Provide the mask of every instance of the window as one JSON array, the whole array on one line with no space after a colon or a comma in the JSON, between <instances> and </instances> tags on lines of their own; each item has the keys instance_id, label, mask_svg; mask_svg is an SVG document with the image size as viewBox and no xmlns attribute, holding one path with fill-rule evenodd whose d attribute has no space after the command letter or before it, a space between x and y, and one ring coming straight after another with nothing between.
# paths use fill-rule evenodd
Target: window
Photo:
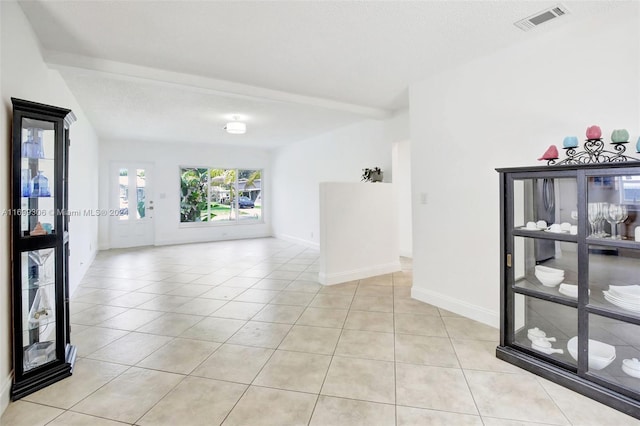
<instances>
[{"instance_id":1,"label":"window","mask_svg":"<svg viewBox=\"0 0 640 426\"><path fill-rule=\"evenodd\" d=\"M180 205L180 223L208 222L213 223L256 222L262 219L261 209L262 203L261 191L262 177L262 170L240 169L202 168L182 167L180 171L181 196Z\"/></svg>"}]
</instances>

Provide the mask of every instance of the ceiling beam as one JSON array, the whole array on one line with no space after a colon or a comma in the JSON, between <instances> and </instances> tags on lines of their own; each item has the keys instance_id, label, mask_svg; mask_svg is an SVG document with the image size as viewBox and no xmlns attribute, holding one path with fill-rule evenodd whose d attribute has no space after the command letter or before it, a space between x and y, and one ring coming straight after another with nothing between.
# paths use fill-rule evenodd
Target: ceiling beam
<instances>
[{"instance_id":1,"label":"ceiling beam","mask_svg":"<svg viewBox=\"0 0 640 426\"><path fill-rule=\"evenodd\" d=\"M50 50L44 50L43 55L44 59L50 68L62 70L67 69L83 69L116 78L132 81L141 81L151 82L165 86L177 86L200 93L214 94L223 96L274 101L299 104L359 115L368 118L383 119L391 117L393 112L389 110L336 101L323 98L301 95L228 81L188 74L85 56Z\"/></svg>"}]
</instances>

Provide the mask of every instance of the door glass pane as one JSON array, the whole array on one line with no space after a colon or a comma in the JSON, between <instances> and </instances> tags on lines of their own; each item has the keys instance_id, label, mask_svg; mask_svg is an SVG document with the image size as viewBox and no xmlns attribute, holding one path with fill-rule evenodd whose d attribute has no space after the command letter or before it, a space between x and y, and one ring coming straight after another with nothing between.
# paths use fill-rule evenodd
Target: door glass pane
<instances>
[{"instance_id":1,"label":"door glass pane","mask_svg":"<svg viewBox=\"0 0 640 426\"><path fill-rule=\"evenodd\" d=\"M590 225L590 238L600 238L624 240L634 240L635 227L640 226L640 175L625 175L621 176L594 176L588 177L587 185L588 193L588 218Z\"/></svg>"},{"instance_id":2,"label":"door glass pane","mask_svg":"<svg viewBox=\"0 0 640 426\"><path fill-rule=\"evenodd\" d=\"M523 179L514 181L514 213L513 222L515 227L538 232L551 231L570 234L577 234L577 182L575 178L546 178L542 179ZM552 257L552 250L550 245L547 251L548 257ZM553 223L558 226L549 229Z\"/></svg>"},{"instance_id":3,"label":"door glass pane","mask_svg":"<svg viewBox=\"0 0 640 426\"><path fill-rule=\"evenodd\" d=\"M514 287L534 290L555 296L572 299L577 299L578 268L577 255L577 243L565 242L534 238L515 237L513 259ZM539 255L543 249L544 256Z\"/></svg>"},{"instance_id":4,"label":"door glass pane","mask_svg":"<svg viewBox=\"0 0 640 426\"><path fill-rule=\"evenodd\" d=\"M34 235L41 235L54 232L55 218L55 189L54 185L55 177L55 124L52 122L23 118L22 127L21 160L20 164L21 170L21 230L23 236Z\"/></svg>"},{"instance_id":5,"label":"door glass pane","mask_svg":"<svg viewBox=\"0 0 640 426\"><path fill-rule=\"evenodd\" d=\"M563 305L515 293L514 308L514 342L531 349L542 357L549 357L566 364L576 366L576 362L567 351L567 341L577 334L577 309Z\"/></svg>"},{"instance_id":6,"label":"door glass pane","mask_svg":"<svg viewBox=\"0 0 640 426\"><path fill-rule=\"evenodd\" d=\"M136 215L137 219L144 218L146 209L145 205L146 195L146 178L145 169L136 169Z\"/></svg>"},{"instance_id":7,"label":"door glass pane","mask_svg":"<svg viewBox=\"0 0 640 426\"><path fill-rule=\"evenodd\" d=\"M238 187L239 196L238 198L239 216L240 221L261 220L262 200L261 194L262 170L244 170L240 169L238 172Z\"/></svg>"},{"instance_id":8,"label":"door glass pane","mask_svg":"<svg viewBox=\"0 0 640 426\"><path fill-rule=\"evenodd\" d=\"M208 211L207 205L209 192L208 183L208 169L204 168L181 168L180 173L181 196L180 203L180 220L182 223L199 222L207 219Z\"/></svg>"},{"instance_id":9,"label":"door glass pane","mask_svg":"<svg viewBox=\"0 0 640 426\"><path fill-rule=\"evenodd\" d=\"M55 249L41 249L22 253L21 258L22 282L22 312L24 363L24 369L27 371L56 359L55 347L56 331L55 305L56 301L55 292Z\"/></svg>"},{"instance_id":10,"label":"door glass pane","mask_svg":"<svg viewBox=\"0 0 640 426\"><path fill-rule=\"evenodd\" d=\"M619 386L631 389L636 392L640 391L640 343L640 326L593 314L589 315L588 369L590 373Z\"/></svg>"},{"instance_id":11,"label":"door glass pane","mask_svg":"<svg viewBox=\"0 0 640 426\"><path fill-rule=\"evenodd\" d=\"M127 220L129 217L128 201L129 185L128 168L121 168L119 171L119 194L118 192L119 200L119 220Z\"/></svg>"},{"instance_id":12,"label":"door glass pane","mask_svg":"<svg viewBox=\"0 0 640 426\"><path fill-rule=\"evenodd\" d=\"M589 282L590 294L589 303L625 314L640 318L640 278L637 273L640 268L640 250L618 247L604 246L589 244Z\"/></svg>"},{"instance_id":13,"label":"door glass pane","mask_svg":"<svg viewBox=\"0 0 640 426\"><path fill-rule=\"evenodd\" d=\"M236 217L236 201L237 197L235 185L236 174L236 170L232 169L209 169L210 181L210 188L211 194L209 216L205 216L202 221L207 220L219 222L230 221L235 221Z\"/></svg>"}]
</instances>

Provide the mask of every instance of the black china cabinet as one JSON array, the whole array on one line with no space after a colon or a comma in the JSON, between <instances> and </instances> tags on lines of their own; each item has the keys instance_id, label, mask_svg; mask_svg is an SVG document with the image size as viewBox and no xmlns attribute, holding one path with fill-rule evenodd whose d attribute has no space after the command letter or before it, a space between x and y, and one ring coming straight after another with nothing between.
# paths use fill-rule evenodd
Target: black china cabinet
<instances>
[{"instance_id":1,"label":"black china cabinet","mask_svg":"<svg viewBox=\"0 0 640 426\"><path fill-rule=\"evenodd\" d=\"M12 98L13 108L11 179L12 191L11 200L12 272L13 356L14 376L11 397L16 400L71 375L76 355L75 349L70 343L68 271L69 241L67 208L69 128L76 118L71 110Z\"/></svg>"},{"instance_id":2,"label":"black china cabinet","mask_svg":"<svg viewBox=\"0 0 640 426\"><path fill-rule=\"evenodd\" d=\"M606 404L636 418L640 417L640 160L616 163L512 168L499 169L501 209L501 331L497 357Z\"/></svg>"}]
</instances>

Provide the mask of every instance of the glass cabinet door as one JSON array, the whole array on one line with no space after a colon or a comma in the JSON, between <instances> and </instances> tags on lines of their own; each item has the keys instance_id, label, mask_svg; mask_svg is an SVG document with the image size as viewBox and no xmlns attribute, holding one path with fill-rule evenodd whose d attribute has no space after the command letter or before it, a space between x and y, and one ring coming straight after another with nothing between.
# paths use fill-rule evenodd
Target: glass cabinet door
<instances>
[{"instance_id":1,"label":"glass cabinet door","mask_svg":"<svg viewBox=\"0 0 640 426\"><path fill-rule=\"evenodd\" d=\"M55 210L57 206L55 202L55 167L56 161L55 142L56 124L52 122L23 117L21 132L22 137L21 148L21 171L20 175L21 209L21 224L20 228L22 236L51 234L55 232Z\"/></svg>"},{"instance_id":2,"label":"glass cabinet door","mask_svg":"<svg viewBox=\"0 0 640 426\"><path fill-rule=\"evenodd\" d=\"M600 174L590 174L586 176L587 204L589 227L587 238L588 256L588 283L589 287L588 316L587 369L589 376L619 389L621 393L637 396L640 390L640 240L640 174L607 172Z\"/></svg>"},{"instance_id":3,"label":"glass cabinet door","mask_svg":"<svg viewBox=\"0 0 640 426\"><path fill-rule=\"evenodd\" d=\"M54 248L23 252L21 256L22 286L22 323L23 345L23 366L25 372L50 362L56 360L56 312L55 271L56 257Z\"/></svg>"},{"instance_id":4,"label":"glass cabinet door","mask_svg":"<svg viewBox=\"0 0 640 426\"><path fill-rule=\"evenodd\" d=\"M577 364L567 351L567 342L577 334L578 316L577 302L578 290L578 215L577 180L575 176L566 177L560 176L552 177L541 175L515 178L511 185L513 203L507 223L512 229L512 238L508 249L510 256L507 262L509 269L508 281L513 291L511 300L513 316L508 338L512 344L524 348L538 357L547 359L557 365L576 370Z\"/></svg>"}]
</instances>

